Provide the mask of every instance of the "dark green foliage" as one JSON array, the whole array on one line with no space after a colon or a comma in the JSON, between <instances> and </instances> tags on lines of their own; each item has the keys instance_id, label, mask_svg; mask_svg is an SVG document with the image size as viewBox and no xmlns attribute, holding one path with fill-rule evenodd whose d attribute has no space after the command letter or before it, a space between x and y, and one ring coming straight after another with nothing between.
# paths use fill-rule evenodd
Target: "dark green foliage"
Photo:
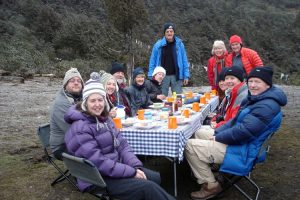
<instances>
[{"instance_id":1,"label":"dark green foliage","mask_svg":"<svg viewBox=\"0 0 300 200\"><path fill-rule=\"evenodd\" d=\"M196 85L207 84L206 73L203 68L210 56L213 41L217 39L223 40L228 47L228 39L233 34L239 34L243 39L244 46L251 48L257 51L262 58L265 65L272 65L275 69L275 78L279 78L281 73L290 74L290 84L299 84L300 64L300 21L299 2L292 0L232 0L228 1L222 0L203 0L199 1L191 0L153 0L149 1L137 0L120 0L114 1L100 0L7 0L0 2L0 68L17 73L21 71L44 72L62 74L70 66L79 68L89 74L90 70L106 69L111 61L116 60L123 62L142 66L147 68L152 46L156 40L163 36L162 27L165 22L173 22L176 26L176 34L183 40L186 47L189 61L191 65L192 83Z\"/></svg>"}]
</instances>

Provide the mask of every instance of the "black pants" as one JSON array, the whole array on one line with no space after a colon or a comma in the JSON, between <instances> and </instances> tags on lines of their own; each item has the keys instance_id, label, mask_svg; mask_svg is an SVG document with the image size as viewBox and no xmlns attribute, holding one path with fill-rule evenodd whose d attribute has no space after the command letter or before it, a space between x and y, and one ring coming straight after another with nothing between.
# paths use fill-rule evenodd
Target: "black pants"
<instances>
[{"instance_id":1,"label":"black pants","mask_svg":"<svg viewBox=\"0 0 300 200\"><path fill-rule=\"evenodd\" d=\"M160 173L144 168L142 169L147 177L147 180L144 179L132 178L115 179L104 177L105 183L106 181L108 191L111 196L121 200L175 200L175 198L168 194L160 185Z\"/></svg>"}]
</instances>

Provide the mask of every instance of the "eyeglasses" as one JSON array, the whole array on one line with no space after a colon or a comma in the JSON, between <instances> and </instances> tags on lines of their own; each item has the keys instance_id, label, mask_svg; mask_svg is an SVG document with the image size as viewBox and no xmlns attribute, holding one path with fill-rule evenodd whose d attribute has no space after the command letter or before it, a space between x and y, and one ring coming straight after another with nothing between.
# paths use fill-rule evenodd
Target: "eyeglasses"
<instances>
[{"instance_id":1,"label":"eyeglasses","mask_svg":"<svg viewBox=\"0 0 300 200\"><path fill-rule=\"evenodd\" d=\"M81 83L81 79L73 78L71 79L67 82L74 83Z\"/></svg>"}]
</instances>

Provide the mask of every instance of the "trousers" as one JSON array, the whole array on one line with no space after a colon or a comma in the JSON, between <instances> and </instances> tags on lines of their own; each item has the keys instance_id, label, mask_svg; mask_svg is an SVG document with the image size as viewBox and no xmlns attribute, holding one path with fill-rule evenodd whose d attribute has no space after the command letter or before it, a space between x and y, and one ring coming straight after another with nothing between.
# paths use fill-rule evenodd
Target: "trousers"
<instances>
[{"instance_id":1,"label":"trousers","mask_svg":"<svg viewBox=\"0 0 300 200\"><path fill-rule=\"evenodd\" d=\"M163 80L162 85L162 93L166 96L168 96L169 88L170 86L171 88L172 93L175 92L178 94L182 93L182 80L177 80L176 75L166 75Z\"/></svg>"},{"instance_id":2,"label":"trousers","mask_svg":"<svg viewBox=\"0 0 300 200\"><path fill-rule=\"evenodd\" d=\"M108 191L111 196L121 200L175 200L175 198L166 192L160 185L160 175L159 173L146 168L142 168L147 178L147 180L144 179L132 178L113 179L113 178L104 177L105 183L106 181Z\"/></svg>"},{"instance_id":3,"label":"trousers","mask_svg":"<svg viewBox=\"0 0 300 200\"><path fill-rule=\"evenodd\" d=\"M209 129L205 129L205 126L201 129L202 133L198 130L195 135L195 139L189 139L186 145L185 150L185 156L191 168L193 173L197 179L197 182L200 184L211 182L211 183L216 181L209 165L213 163L220 164L223 162L226 151L227 145L213 140L207 140L215 133Z\"/></svg>"}]
</instances>

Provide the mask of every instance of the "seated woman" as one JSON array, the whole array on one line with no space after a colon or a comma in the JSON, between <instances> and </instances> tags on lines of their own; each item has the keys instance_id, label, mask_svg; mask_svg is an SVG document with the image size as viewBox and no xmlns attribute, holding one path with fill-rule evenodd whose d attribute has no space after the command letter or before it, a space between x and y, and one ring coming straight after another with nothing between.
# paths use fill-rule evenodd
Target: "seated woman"
<instances>
[{"instance_id":1,"label":"seated woman","mask_svg":"<svg viewBox=\"0 0 300 200\"><path fill-rule=\"evenodd\" d=\"M106 96L110 110L109 114L111 117L115 117L116 115L116 111L115 107L119 105L123 105L125 108L125 112L127 117L130 117L131 115L130 106L123 102L128 102L128 100L125 101L122 99L127 97L123 96L125 97L117 95L119 90L117 82L113 75L110 74L105 72L106 71L101 71L99 72L100 76L100 84L101 82L103 86L106 91Z\"/></svg>"},{"instance_id":2,"label":"seated woman","mask_svg":"<svg viewBox=\"0 0 300 200\"><path fill-rule=\"evenodd\" d=\"M127 200L138 199L153 200L162 199L160 200L174 199L159 186L160 181L160 177L159 173L144 168L140 160L135 156L126 140L115 127L114 123L108 114L108 104L106 98L106 93L101 83L96 80L89 80L86 84L83 93L83 102L71 107L65 115L65 121L72 124L65 136L66 146L70 154L88 159L96 166L106 182L108 191L111 196L118 199ZM95 186L80 180L77 180L80 190L85 191L95 190Z\"/></svg>"},{"instance_id":3,"label":"seated woman","mask_svg":"<svg viewBox=\"0 0 300 200\"><path fill-rule=\"evenodd\" d=\"M166 74L166 70L163 67L159 66L155 68L152 75L152 79L150 80L146 80L146 89L149 95L152 102L162 102L162 100L166 99L166 96L163 94L162 93L161 85L164 78Z\"/></svg>"},{"instance_id":4,"label":"seated woman","mask_svg":"<svg viewBox=\"0 0 300 200\"><path fill-rule=\"evenodd\" d=\"M145 74L142 68L140 67L139 67L133 70L132 82L132 84L130 87L126 88L126 92L130 102L131 112L133 116L135 116L137 112L137 110L141 109L145 109L149 107L149 105L153 104L147 91L146 92L145 81Z\"/></svg>"}]
</instances>

